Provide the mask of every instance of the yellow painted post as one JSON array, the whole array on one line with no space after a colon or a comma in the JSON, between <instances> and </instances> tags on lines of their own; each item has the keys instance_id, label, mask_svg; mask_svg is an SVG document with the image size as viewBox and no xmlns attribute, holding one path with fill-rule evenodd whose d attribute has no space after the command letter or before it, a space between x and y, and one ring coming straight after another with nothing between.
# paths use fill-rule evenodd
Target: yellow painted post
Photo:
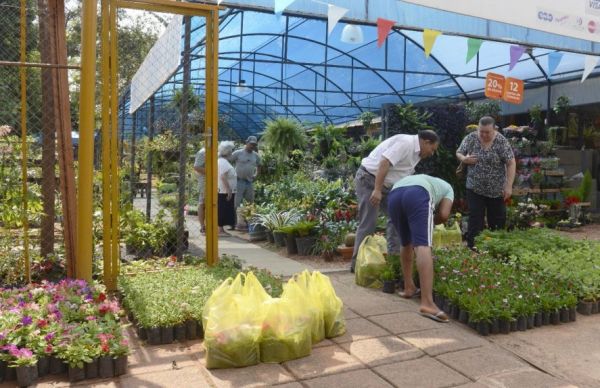
<instances>
[{"instance_id":1,"label":"yellow painted post","mask_svg":"<svg viewBox=\"0 0 600 388\"><path fill-rule=\"evenodd\" d=\"M207 263L212 266L218 262L218 255L217 194L218 170L217 166L218 118L218 28L219 21L217 10L213 10L206 18L206 95L205 118L206 152L206 219L207 232L206 245Z\"/></svg>"},{"instance_id":2,"label":"yellow painted post","mask_svg":"<svg viewBox=\"0 0 600 388\"><path fill-rule=\"evenodd\" d=\"M111 230L112 236L112 264L111 268L112 272L112 283L115 288L117 287L117 277L120 271L120 224L119 220L120 216L120 203L119 199L120 187L118 157L118 112L117 79L117 71L118 55L117 44L118 40L116 23L117 15L117 8L115 0L111 0L110 5L110 38L111 46L110 55L110 68L111 94L110 98L111 112L111 133L110 156L112 198L111 202L112 222Z\"/></svg>"},{"instance_id":3,"label":"yellow painted post","mask_svg":"<svg viewBox=\"0 0 600 388\"><path fill-rule=\"evenodd\" d=\"M77 239L76 278L92 281L93 233L93 168L95 112L96 52L97 0L82 0L81 48L81 78L80 101L79 156L77 218Z\"/></svg>"},{"instance_id":4,"label":"yellow painted post","mask_svg":"<svg viewBox=\"0 0 600 388\"><path fill-rule=\"evenodd\" d=\"M112 256L111 213L111 162L110 157L111 135L110 96L111 88L110 77L110 50L111 46L110 37L110 7L109 0L102 0L101 11L102 30L101 31L101 62L102 66L101 70L102 86L101 124L102 132L102 208L103 230L103 276L104 282L108 290L114 290L112 274Z\"/></svg>"},{"instance_id":5,"label":"yellow painted post","mask_svg":"<svg viewBox=\"0 0 600 388\"><path fill-rule=\"evenodd\" d=\"M30 272L29 249L28 203L27 196L28 189L27 182L27 167L28 155L27 132L27 68L21 64L20 69L21 113L21 143L22 147L21 152L22 161L21 165L22 173L22 217L24 238L23 241L23 268L25 272L25 277L28 284L31 280ZM23 63L27 62L27 54L26 49L27 37L26 18L27 4L26 0L20 0L20 62Z\"/></svg>"}]
</instances>

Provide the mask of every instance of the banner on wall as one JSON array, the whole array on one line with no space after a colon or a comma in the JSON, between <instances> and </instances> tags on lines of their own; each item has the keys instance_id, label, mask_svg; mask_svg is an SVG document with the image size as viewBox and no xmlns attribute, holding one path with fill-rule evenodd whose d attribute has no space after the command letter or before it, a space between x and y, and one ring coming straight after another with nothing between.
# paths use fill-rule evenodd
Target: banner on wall
<instances>
[{"instance_id":1,"label":"banner on wall","mask_svg":"<svg viewBox=\"0 0 600 388\"><path fill-rule=\"evenodd\" d=\"M465 15L506 23L570 37L592 41L600 42L600 0L505 0L501 1L493 0L403 0L403 1L428 7Z\"/></svg>"}]
</instances>

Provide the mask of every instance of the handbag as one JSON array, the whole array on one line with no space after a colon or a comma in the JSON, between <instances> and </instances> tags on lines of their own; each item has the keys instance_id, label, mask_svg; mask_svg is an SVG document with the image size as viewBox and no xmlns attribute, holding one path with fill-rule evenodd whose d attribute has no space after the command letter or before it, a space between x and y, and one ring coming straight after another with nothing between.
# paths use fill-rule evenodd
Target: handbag
<instances>
[{"instance_id":1,"label":"handbag","mask_svg":"<svg viewBox=\"0 0 600 388\"><path fill-rule=\"evenodd\" d=\"M466 165L461 161L457 168L456 169L456 173L457 177L462 178L465 176L466 172Z\"/></svg>"}]
</instances>

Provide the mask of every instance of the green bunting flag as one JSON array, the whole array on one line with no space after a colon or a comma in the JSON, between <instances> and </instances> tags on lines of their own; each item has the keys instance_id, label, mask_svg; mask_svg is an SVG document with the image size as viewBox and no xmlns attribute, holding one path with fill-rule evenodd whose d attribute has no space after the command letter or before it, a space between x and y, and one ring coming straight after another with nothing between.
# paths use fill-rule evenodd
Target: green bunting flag
<instances>
[{"instance_id":1,"label":"green bunting flag","mask_svg":"<svg viewBox=\"0 0 600 388\"><path fill-rule=\"evenodd\" d=\"M481 39L469 38L468 39L468 50L466 59L466 63L470 62L473 58L479 51L483 42Z\"/></svg>"}]
</instances>

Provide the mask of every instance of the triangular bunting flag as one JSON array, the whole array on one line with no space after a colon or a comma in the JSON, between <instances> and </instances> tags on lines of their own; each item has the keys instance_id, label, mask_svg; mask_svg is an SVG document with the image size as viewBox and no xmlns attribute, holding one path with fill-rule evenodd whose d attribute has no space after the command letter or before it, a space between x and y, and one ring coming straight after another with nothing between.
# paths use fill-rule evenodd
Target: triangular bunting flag
<instances>
[{"instance_id":1,"label":"triangular bunting flag","mask_svg":"<svg viewBox=\"0 0 600 388\"><path fill-rule=\"evenodd\" d=\"M349 10L350 9L343 8L332 4L328 4L328 36L332 32L335 26L339 21Z\"/></svg>"},{"instance_id":2,"label":"triangular bunting flag","mask_svg":"<svg viewBox=\"0 0 600 388\"><path fill-rule=\"evenodd\" d=\"M479 51L483 42L481 39L472 38L468 38L468 50L466 59L466 63L470 62L475 56Z\"/></svg>"},{"instance_id":3,"label":"triangular bunting flag","mask_svg":"<svg viewBox=\"0 0 600 388\"><path fill-rule=\"evenodd\" d=\"M383 46L382 45L385 41L390 31L394 25L396 21L379 18L378 17L377 22L378 39L377 46L379 47Z\"/></svg>"},{"instance_id":4,"label":"triangular bunting flag","mask_svg":"<svg viewBox=\"0 0 600 388\"><path fill-rule=\"evenodd\" d=\"M550 52L548 56L548 70L547 68L548 76L551 77L554 73L555 71L563 57L563 53L559 52Z\"/></svg>"},{"instance_id":5,"label":"triangular bunting flag","mask_svg":"<svg viewBox=\"0 0 600 388\"><path fill-rule=\"evenodd\" d=\"M428 58L432 50L434 44L438 36L441 35L441 31L434 30L428 29L424 29L423 34L423 41L424 45L425 55Z\"/></svg>"},{"instance_id":6,"label":"triangular bunting flag","mask_svg":"<svg viewBox=\"0 0 600 388\"><path fill-rule=\"evenodd\" d=\"M510 48L510 58L509 71L510 71L514 68L521 57L525 52L526 51L526 47L515 45L511 45Z\"/></svg>"},{"instance_id":7,"label":"triangular bunting flag","mask_svg":"<svg viewBox=\"0 0 600 388\"><path fill-rule=\"evenodd\" d=\"M274 13L277 14L281 14L286 8L292 4L295 0L274 0Z\"/></svg>"},{"instance_id":8,"label":"triangular bunting flag","mask_svg":"<svg viewBox=\"0 0 600 388\"><path fill-rule=\"evenodd\" d=\"M586 55L585 60L584 71L582 75L581 83L583 83L585 80L591 73L595 68L597 65L600 58L600 57L596 56L594 56Z\"/></svg>"}]
</instances>

